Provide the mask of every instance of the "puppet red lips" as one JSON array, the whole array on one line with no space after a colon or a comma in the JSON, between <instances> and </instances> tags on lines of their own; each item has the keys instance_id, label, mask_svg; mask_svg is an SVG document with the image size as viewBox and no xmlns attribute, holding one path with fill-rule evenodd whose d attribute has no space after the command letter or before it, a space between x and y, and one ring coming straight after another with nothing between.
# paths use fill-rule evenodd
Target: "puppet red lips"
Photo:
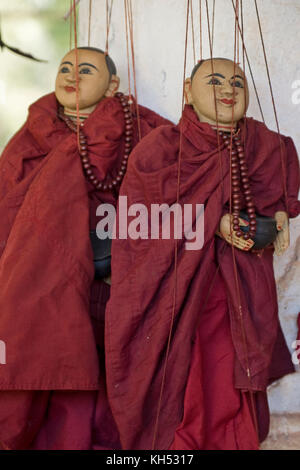
<instances>
[{"instance_id":1,"label":"puppet red lips","mask_svg":"<svg viewBox=\"0 0 300 470\"><path fill-rule=\"evenodd\" d=\"M71 86L66 86L64 87L65 91L70 93L71 92L75 92L76 90L77 89Z\"/></svg>"},{"instance_id":2,"label":"puppet red lips","mask_svg":"<svg viewBox=\"0 0 300 470\"><path fill-rule=\"evenodd\" d=\"M219 100L223 103L229 105L234 105L235 103L233 99L221 99L223 100Z\"/></svg>"}]
</instances>

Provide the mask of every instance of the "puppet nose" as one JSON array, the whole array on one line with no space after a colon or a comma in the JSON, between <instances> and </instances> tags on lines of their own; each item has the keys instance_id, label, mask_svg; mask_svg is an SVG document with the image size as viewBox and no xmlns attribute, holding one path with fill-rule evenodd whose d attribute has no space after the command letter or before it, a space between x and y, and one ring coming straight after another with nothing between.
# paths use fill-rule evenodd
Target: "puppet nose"
<instances>
[{"instance_id":1,"label":"puppet nose","mask_svg":"<svg viewBox=\"0 0 300 470\"><path fill-rule=\"evenodd\" d=\"M68 83L76 83L76 81L75 77L67 77L66 80Z\"/></svg>"},{"instance_id":2,"label":"puppet nose","mask_svg":"<svg viewBox=\"0 0 300 470\"><path fill-rule=\"evenodd\" d=\"M226 82L223 84L222 91L223 94L232 96L234 92L233 88L229 82Z\"/></svg>"},{"instance_id":3,"label":"puppet nose","mask_svg":"<svg viewBox=\"0 0 300 470\"><path fill-rule=\"evenodd\" d=\"M66 80L70 83L76 83L76 75L74 70L73 70L66 76ZM80 80L80 75L79 78Z\"/></svg>"}]
</instances>

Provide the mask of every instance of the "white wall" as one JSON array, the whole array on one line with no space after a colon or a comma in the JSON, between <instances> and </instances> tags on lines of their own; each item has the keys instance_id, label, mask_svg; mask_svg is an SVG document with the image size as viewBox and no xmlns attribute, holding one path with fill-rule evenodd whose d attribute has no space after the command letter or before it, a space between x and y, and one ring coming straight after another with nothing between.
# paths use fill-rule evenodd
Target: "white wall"
<instances>
[{"instance_id":1,"label":"white wall","mask_svg":"<svg viewBox=\"0 0 300 470\"><path fill-rule=\"evenodd\" d=\"M134 30L138 98L140 103L153 109L177 123L180 116L182 89L186 10L186 0L133 0ZM281 131L284 134L292 136L300 154L300 92L297 105L297 95L292 98L295 91L292 87L296 80L300 80L300 0L258 0L262 25ZM275 261L281 323L290 349L296 335L296 316L300 311L299 266L300 238L299 234L300 222L299 218L291 223L291 231L292 245L284 257ZM261 100L266 122L270 128L275 129L275 122L253 0L244 0L244 14L245 42ZM123 0L114 0L109 46L109 52L116 63L121 81L121 91L128 92L126 43ZM234 18L231 0L216 0L214 52L215 56L233 58L234 41ZM300 412L300 372L285 378L271 388L270 395L271 408L273 412ZM105 49L106 28L105 0L92 0L91 45ZM87 45L89 19L89 0L81 0L80 15L80 45ZM198 0L193 1L197 59L199 59L199 27ZM209 56L205 1L203 0L204 58ZM260 119L259 109L250 83L251 100L248 115ZM192 39L190 34L188 46L187 77L193 66ZM208 0L211 7L213 2Z\"/></svg>"}]
</instances>

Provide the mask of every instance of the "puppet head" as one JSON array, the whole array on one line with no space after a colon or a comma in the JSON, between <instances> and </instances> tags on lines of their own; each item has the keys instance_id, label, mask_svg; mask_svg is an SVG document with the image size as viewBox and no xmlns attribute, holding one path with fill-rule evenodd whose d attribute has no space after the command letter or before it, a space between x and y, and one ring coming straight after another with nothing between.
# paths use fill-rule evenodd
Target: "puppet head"
<instances>
[{"instance_id":1,"label":"puppet head","mask_svg":"<svg viewBox=\"0 0 300 470\"><path fill-rule=\"evenodd\" d=\"M79 109L81 113L91 113L102 98L113 96L117 90L119 85L119 79L116 75L116 68L111 58L101 50L94 48L82 47L77 49L78 57L79 96ZM64 108L65 112L74 112L76 109L76 82L75 59L76 61L75 48L65 55L61 62L56 79L55 88L55 92L57 100Z\"/></svg>"},{"instance_id":2,"label":"puppet head","mask_svg":"<svg viewBox=\"0 0 300 470\"><path fill-rule=\"evenodd\" d=\"M218 121L220 130L227 130L232 127L235 128L238 121L245 115L249 102L249 92L246 78L241 68L229 59L215 58L201 61L195 66L190 77L185 81L185 94L187 103L192 105L200 121L216 126Z\"/></svg>"}]
</instances>

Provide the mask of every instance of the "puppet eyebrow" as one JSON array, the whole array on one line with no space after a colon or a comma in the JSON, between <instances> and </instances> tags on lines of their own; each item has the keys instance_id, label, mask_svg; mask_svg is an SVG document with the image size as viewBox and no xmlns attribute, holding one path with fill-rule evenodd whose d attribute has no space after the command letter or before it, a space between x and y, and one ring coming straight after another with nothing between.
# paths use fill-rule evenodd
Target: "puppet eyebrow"
<instances>
[{"instance_id":1,"label":"puppet eyebrow","mask_svg":"<svg viewBox=\"0 0 300 470\"><path fill-rule=\"evenodd\" d=\"M243 80L245 79L243 77L239 75L234 75L236 76L232 76L231 79L238 78L239 78Z\"/></svg>"},{"instance_id":2,"label":"puppet eyebrow","mask_svg":"<svg viewBox=\"0 0 300 470\"><path fill-rule=\"evenodd\" d=\"M84 65L89 66L97 70L98 71L99 71L97 67L92 64L88 63L82 63L78 65L80 66L79 67ZM61 65L65 64L69 64L69 65L73 66L73 63L69 61L65 61L61 63Z\"/></svg>"},{"instance_id":3,"label":"puppet eyebrow","mask_svg":"<svg viewBox=\"0 0 300 470\"><path fill-rule=\"evenodd\" d=\"M212 73L214 74L207 75L205 78L216 76L220 77L224 79L226 78L221 74L217 73Z\"/></svg>"},{"instance_id":4,"label":"puppet eyebrow","mask_svg":"<svg viewBox=\"0 0 300 470\"><path fill-rule=\"evenodd\" d=\"M67 61L63 62L62 61L61 65L66 64L72 65L73 67L73 64L71 62Z\"/></svg>"},{"instance_id":5,"label":"puppet eyebrow","mask_svg":"<svg viewBox=\"0 0 300 470\"><path fill-rule=\"evenodd\" d=\"M92 64L88 63L82 63L78 65L80 66L79 67L84 65L89 66L97 70L98 71L99 71L97 67Z\"/></svg>"}]
</instances>

